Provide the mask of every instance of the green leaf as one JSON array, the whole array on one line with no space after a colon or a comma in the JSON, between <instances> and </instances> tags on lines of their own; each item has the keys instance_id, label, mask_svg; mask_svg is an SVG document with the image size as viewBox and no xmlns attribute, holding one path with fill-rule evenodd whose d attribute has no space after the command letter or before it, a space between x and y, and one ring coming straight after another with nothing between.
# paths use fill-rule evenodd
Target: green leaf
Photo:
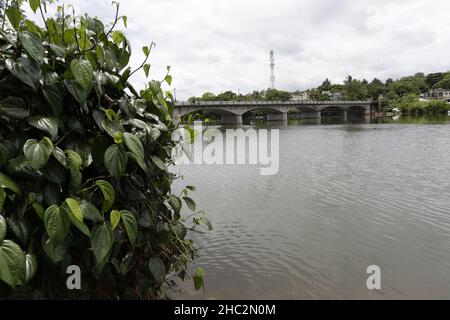
<instances>
[{"instance_id":1,"label":"green leaf","mask_svg":"<svg viewBox=\"0 0 450 320\"><path fill-rule=\"evenodd\" d=\"M5 99L0 101L0 114L4 114L9 117L15 119L23 119L29 116L29 111L23 99L15 97L9 97Z\"/></svg>"},{"instance_id":2,"label":"green leaf","mask_svg":"<svg viewBox=\"0 0 450 320\"><path fill-rule=\"evenodd\" d=\"M121 215L121 213L119 211L115 210L113 210L110 215L110 220L113 231L116 228L120 221Z\"/></svg>"},{"instance_id":3,"label":"green leaf","mask_svg":"<svg viewBox=\"0 0 450 320\"><path fill-rule=\"evenodd\" d=\"M67 167L67 158L63 150L56 146L52 152L52 153L56 160L65 167Z\"/></svg>"},{"instance_id":4,"label":"green leaf","mask_svg":"<svg viewBox=\"0 0 450 320\"><path fill-rule=\"evenodd\" d=\"M171 75L167 75L165 78L165 80L168 84L170 86L172 82L172 76Z\"/></svg>"},{"instance_id":5,"label":"green leaf","mask_svg":"<svg viewBox=\"0 0 450 320\"><path fill-rule=\"evenodd\" d=\"M81 87L85 89L89 89L92 84L93 80L93 70L92 66L88 60L73 60L71 63L71 70L75 78L75 80Z\"/></svg>"},{"instance_id":6,"label":"green leaf","mask_svg":"<svg viewBox=\"0 0 450 320\"><path fill-rule=\"evenodd\" d=\"M134 245L137 239L138 229L138 227L137 222L135 217L131 212L126 210L122 210L121 213L122 220L124 223L126 231L131 243Z\"/></svg>"},{"instance_id":7,"label":"green leaf","mask_svg":"<svg viewBox=\"0 0 450 320\"><path fill-rule=\"evenodd\" d=\"M16 60L11 59L7 59L5 62L6 67L11 73L15 77L24 83L31 87L35 89L39 85L39 81L42 73L40 68L32 60L25 57L21 57Z\"/></svg>"},{"instance_id":8,"label":"green leaf","mask_svg":"<svg viewBox=\"0 0 450 320\"><path fill-rule=\"evenodd\" d=\"M45 166L52 152L52 150L49 146L48 142L44 141L45 138L39 142L35 139L31 139L27 140L23 147L23 151L27 160L32 167L37 170Z\"/></svg>"},{"instance_id":9,"label":"green leaf","mask_svg":"<svg viewBox=\"0 0 450 320\"><path fill-rule=\"evenodd\" d=\"M27 53L28 56L35 61L40 64L43 63L45 50L43 46L42 41L36 34L26 31L24 32L20 32L19 34L19 38L22 45Z\"/></svg>"},{"instance_id":10,"label":"green leaf","mask_svg":"<svg viewBox=\"0 0 450 320\"><path fill-rule=\"evenodd\" d=\"M125 38L122 32L118 31L114 31L112 35L113 40L116 45L118 45L123 41L124 41Z\"/></svg>"},{"instance_id":11,"label":"green leaf","mask_svg":"<svg viewBox=\"0 0 450 320\"><path fill-rule=\"evenodd\" d=\"M173 229L176 236L181 239L184 239L187 233L186 227L180 222L173 224Z\"/></svg>"},{"instance_id":12,"label":"green leaf","mask_svg":"<svg viewBox=\"0 0 450 320\"><path fill-rule=\"evenodd\" d=\"M75 199L68 198L65 202L65 206L62 207L66 210L72 224L78 229L85 235L90 238L91 237L91 233L89 229L83 222L83 216L80 205L79 205L78 201L74 200Z\"/></svg>"},{"instance_id":13,"label":"green leaf","mask_svg":"<svg viewBox=\"0 0 450 320\"><path fill-rule=\"evenodd\" d=\"M208 218L204 217L203 216L200 220L201 223L205 224L208 228L209 231L213 230L213 226L209 220Z\"/></svg>"},{"instance_id":14,"label":"green leaf","mask_svg":"<svg viewBox=\"0 0 450 320\"><path fill-rule=\"evenodd\" d=\"M123 127L120 121L113 121L106 119L108 120L106 120L102 122L102 126L105 130L112 138L116 138L117 134L122 133L123 133Z\"/></svg>"},{"instance_id":15,"label":"green leaf","mask_svg":"<svg viewBox=\"0 0 450 320\"><path fill-rule=\"evenodd\" d=\"M149 134L151 141L151 142L155 141L159 138L161 134L160 130L156 128L152 128L149 133Z\"/></svg>"},{"instance_id":16,"label":"green leaf","mask_svg":"<svg viewBox=\"0 0 450 320\"><path fill-rule=\"evenodd\" d=\"M31 32L37 35L40 35L41 31L40 33L39 27L32 21L27 19L23 22L25 22L26 29Z\"/></svg>"},{"instance_id":17,"label":"green leaf","mask_svg":"<svg viewBox=\"0 0 450 320\"><path fill-rule=\"evenodd\" d=\"M127 28L127 16L122 16L122 18L125 28Z\"/></svg>"},{"instance_id":18,"label":"green leaf","mask_svg":"<svg viewBox=\"0 0 450 320\"><path fill-rule=\"evenodd\" d=\"M149 55L150 51L149 47L148 46L144 46L143 48L142 46L142 50L145 56L147 57Z\"/></svg>"},{"instance_id":19,"label":"green leaf","mask_svg":"<svg viewBox=\"0 0 450 320\"><path fill-rule=\"evenodd\" d=\"M97 208L91 203L85 200L82 200L80 207L83 214L84 219L90 220L95 222L99 222L103 221L103 218L101 214Z\"/></svg>"},{"instance_id":20,"label":"green leaf","mask_svg":"<svg viewBox=\"0 0 450 320\"><path fill-rule=\"evenodd\" d=\"M55 119L47 117L39 116L28 117L28 123L32 126L40 130L42 130L50 134L50 135L54 140L57 136L58 132L58 125Z\"/></svg>"},{"instance_id":21,"label":"green leaf","mask_svg":"<svg viewBox=\"0 0 450 320\"><path fill-rule=\"evenodd\" d=\"M105 212L109 210L112 206L114 204L115 198L115 192L111 184L108 182L104 180L98 180L97 179L96 184L101 190L103 194L104 199L102 211Z\"/></svg>"},{"instance_id":22,"label":"green leaf","mask_svg":"<svg viewBox=\"0 0 450 320\"><path fill-rule=\"evenodd\" d=\"M127 155L125 151L118 144L114 144L105 151L104 160L105 165L110 175L118 179L119 179L121 175L125 172L127 161Z\"/></svg>"},{"instance_id":23,"label":"green leaf","mask_svg":"<svg viewBox=\"0 0 450 320\"><path fill-rule=\"evenodd\" d=\"M13 27L13 28L17 30L20 24L20 22L22 18L22 14L19 9L14 8L13 6L9 6L5 11L7 17Z\"/></svg>"},{"instance_id":24,"label":"green leaf","mask_svg":"<svg viewBox=\"0 0 450 320\"><path fill-rule=\"evenodd\" d=\"M193 275L193 278L195 289L198 290L204 285L204 272L202 268L200 266L197 270L196 274Z\"/></svg>"},{"instance_id":25,"label":"green leaf","mask_svg":"<svg viewBox=\"0 0 450 320\"><path fill-rule=\"evenodd\" d=\"M70 210L70 211L76 220L82 223L83 221L83 214L80 205L77 200L71 198L67 198L65 201Z\"/></svg>"},{"instance_id":26,"label":"green leaf","mask_svg":"<svg viewBox=\"0 0 450 320\"><path fill-rule=\"evenodd\" d=\"M17 284L21 284L24 277L25 271L25 255L20 246L13 242L9 240L4 240L0 248L0 279L10 286L10 287L15 288Z\"/></svg>"},{"instance_id":27,"label":"green leaf","mask_svg":"<svg viewBox=\"0 0 450 320\"><path fill-rule=\"evenodd\" d=\"M149 264L149 269L151 274L158 284L162 284L164 282L166 270L163 262L159 257L155 257L150 259Z\"/></svg>"},{"instance_id":28,"label":"green leaf","mask_svg":"<svg viewBox=\"0 0 450 320\"><path fill-rule=\"evenodd\" d=\"M33 254L26 254L25 259L25 283L28 283L34 276L36 272L37 268L37 260L35 255Z\"/></svg>"},{"instance_id":29,"label":"green leaf","mask_svg":"<svg viewBox=\"0 0 450 320\"><path fill-rule=\"evenodd\" d=\"M152 161L158 168L162 170L166 170L166 168L165 164L158 156L154 155L152 156L151 157Z\"/></svg>"},{"instance_id":30,"label":"green leaf","mask_svg":"<svg viewBox=\"0 0 450 320\"><path fill-rule=\"evenodd\" d=\"M137 260L134 254L132 253L128 253L122 260L119 267L120 274L123 275L127 274L133 267L135 264Z\"/></svg>"},{"instance_id":31,"label":"green leaf","mask_svg":"<svg viewBox=\"0 0 450 320\"><path fill-rule=\"evenodd\" d=\"M68 163L71 168L78 170L80 170L83 162L81 157L77 152L73 150L67 149L66 151L65 149L65 154L67 154L67 158L69 159L69 163Z\"/></svg>"},{"instance_id":32,"label":"green leaf","mask_svg":"<svg viewBox=\"0 0 450 320\"><path fill-rule=\"evenodd\" d=\"M138 161L138 163L144 163L145 165L145 161L144 148L141 141L138 137L133 134L129 133L124 133L124 138L125 144L129 150L133 153Z\"/></svg>"},{"instance_id":33,"label":"green leaf","mask_svg":"<svg viewBox=\"0 0 450 320\"><path fill-rule=\"evenodd\" d=\"M41 220L44 220L45 212L44 208L42 206L39 202L34 202L33 201L32 206L38 216Z\"/></svg>"},{"instance_id":34,"label":"green leaf","mask_svg":"<svg viewBox=\"0 0 450 320\"><path fill-rule=\"evenodd\" d=\"M21 194L20 190L14 181L10 178L4 174L0 172L0 187L9 189L15 193L17 194Z\"/></svg>"},{"instance_id":35,"label":"green leaf","mask_svg":"<svg viewBox=\"0 0 450 320\"><path fill-rule=\"evenodd\" d=\"M0 216L0 244L2 243L6 235L7 227L6 221L4 217L1 214Z\"/></svg>"},{"instance_id":36,"label":"green leaf","mask_svg":"<svg viewBox=\"0 0 450 320\"><path fill-rule=\"evenodd\" d=\"M63 260L67 252L69 242L67 238L60 243L57 243L46 235L44 235L42 239L42 246L47 256L55 263L57 263Z\"/></svg>"},{"instance_id":37,"label":"green leaf","mask_svg":"<svg viewBox=\"0 0 450 320\"><path fill-rule=\"evenodd\" d=\"M150 64L144 64L143 68L144 70L144 72L147 78L149 76L150 66L151 68Z\"/></svg>"},{"instance_id":38,"label":"green leaf","mask_svg":"<svg viewBox=\"0 0 450 320\"><path fill-rule=\"evenodd\" d=\"M0 188L0 214L3 208L4 202L6 198L6 194L3 188ZM0 241L1 243L1 239Z\"/></svg>"},{"instance_id":39,"label":"green leaf","mask_svg":"<svg viewBox=\"0 0 450 320\"><path fill-rule=\"evenodd\" d=\"M113 231L110 225L106 223L104 223L95 227L92 234L91 240L91 244L95 258L99 262L103 261L106 257L111 249L113 244L114 236Z\"/></svg>"},{"instance_id":40,"label":"green leaf","mask_svg":"<svg viewBox=\"0 0 450 320\"><path fill-rule=\"evenodd\" d=\"M29 236L30 232L29 231L28 224L26 224L24 220L20 219L15 215L13 215L5 218L7 223L8 229L13 237L19 240L22 245L26 246L29 240Z\"/></svg>"},{"instance_id":41,"label":"green leaf","mask_svg":"<svg viewBox=\"0 0 450 320\"><path fill-rule=\"evenodd\" d=\"M44 96L49 103L51 108L52 114L52 115L56 117L60 117L62 114L64 110L63 102L63 98L59 89L54 85L46 85L42 90Z\"/></svg>"},{"instance_id":42,"label":"green leaf","mask_svg":"<svg viewBox=\"0 0 450 320\"><path fill-rule=\"evenodd\" d=\"M48 235L50 239L52 239L55 243L59 243L66 237L70 227L70 220L66 212L60 207L56 205L51 205L53 206L48 207L44 215L44 225Z\"/></svg>"},{"instance_id":43,"label":"green leaf","mask_svg":"<svg viewBox=\"0 0 450 320\"><path fill-rule=\"evenodd\" d=\"M123 133L121 132L116 132L118 133L114 133L114 142L117 144L122 144L123 140Z\"/></svg>"},{"instance_id":44,"label":"green leaf","mask_svg":"<svg viewBox=\"0 0 450 320\"><path fill-rule=\"evenodd\" d=\"M195 211L196 209L196 204L194 200L189 197L183 197L184 200L188 207L191 211Z\"/></svg>"},{"instance_id":45,"label":"green leaf","mask_svg":"<svg viewBox=\"0 0 450 320\"><path fill-rule=\"evenodd\" d=\"M40 5L40 0L29 0L29 3L30 7L35 14Z\"/></svg>"},{"instance_id":46,"label":"green leaf","mask_svg":"<svg viewBox=\"0 0 450 320\"><path fill-rule=\"evenodd\" d=\"M169 195L169 197L168 201L170 205L176 213L179 213L181 209L182 205L180 198L174 195Z\"/></svg>"},{"instance_id":47,"label":"green leaf","mask_svg":"<svg viewBox=\"0 0 450 320\"><path fill-rule=\"evenodd\" d=\"M98 60L101 66L102 65L104 64L105 57L103 48L101 46L97 46L96 49L96 55Z\"/></svg>"}]
</instances>

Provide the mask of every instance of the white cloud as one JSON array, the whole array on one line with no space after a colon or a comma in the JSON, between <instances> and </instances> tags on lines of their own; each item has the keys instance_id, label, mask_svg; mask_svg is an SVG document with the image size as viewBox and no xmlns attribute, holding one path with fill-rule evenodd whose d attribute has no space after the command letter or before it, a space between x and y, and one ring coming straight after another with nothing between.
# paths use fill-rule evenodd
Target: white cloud
<instances>
[{"instance_id":1,"label":"white cloud","mask_svg":"<svg viewBox=\"0 0 450 320\"><path fill-rule=\"evenodd\" d=\"M131 39L135 55L131 63L137 65L142 57L140 47L154 41L158 44L152 54L152 76L160 80L164 75L166 65L172 65L173 83L179 100L208 91L217 93L227 90L246 92L267 88L269 81L269 49L275 50L277 88L287 90L303 89L317 85L327 77L333 81L342 81L347 74L366 79L396 77L421 72L444 71L450 69L450 22L448 15L450 4L447 0L361 0L357 1L343 0L212 0L121 0L121 12L128 16L127 36ZM115 13L109 0L72 0L78 10L85 11L110 21ZM143 85L145 80L139 76L134 79L137 86Z\"/></svg>"}]
</instances>

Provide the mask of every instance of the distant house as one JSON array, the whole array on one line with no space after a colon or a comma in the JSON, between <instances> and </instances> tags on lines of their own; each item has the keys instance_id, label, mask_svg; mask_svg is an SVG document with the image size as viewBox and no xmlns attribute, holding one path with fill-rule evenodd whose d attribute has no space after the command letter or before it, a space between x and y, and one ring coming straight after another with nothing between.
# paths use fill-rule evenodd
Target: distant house
<instances>
[{"instance_id":1,"label":"distant house","mask_svg":"<svg viewBox=\"0 0 450 320\"><path fill-rule=\"evenodd\" d=\"M323 91L322 90L322 95L328 96L332 101L337 101L342 100L342 96L340 92Z\"/></svg>"},{"instance_id":2,"label":"distant house","mask_svg":"<svg viewBox=\"0 0 450 320\"><path fill-rule=\"evenodd\" d=\"M310 100L310 98L307 92L303 92L298 94L294 94L291 96L291 100L293 101L302 100Z\"/></svg>"},{"instance_id":3,"label":"distant house","mask_svg":"<svg viewBox=\"0 0 450 320\"><path fill-rule=\"evenodd\" d=\"M428 92L421 94L420 98L428 100L436 99L439 100L444 100L450 103L450 89L432 89L434 90L429 90Z\"/></svg>"}]
</instances>

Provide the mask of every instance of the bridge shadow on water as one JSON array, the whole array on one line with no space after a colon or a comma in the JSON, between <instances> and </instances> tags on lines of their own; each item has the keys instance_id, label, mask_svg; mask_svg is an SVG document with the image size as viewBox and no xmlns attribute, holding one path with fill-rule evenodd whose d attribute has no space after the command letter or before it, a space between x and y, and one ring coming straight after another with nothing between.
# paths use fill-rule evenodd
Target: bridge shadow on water
<instances>
[{"instance_id":1,"label":"bridge shadow on water","mask_svg":"<svg viewBox=\"0 0 450 320\"><path fill-rule=\"evenodd\" d=\"M346 119L342 117L338 117L333 117L311 118L302 119L290 118L286 121L268 121L264 119L256 120L248 119L244 119L243 124L241 125L224 125L224 127L231 128L238 128L243 125L244 126L253 126L257 128L284 128L289 126L308 125L306 126L319 125L333 125L356 124L361 124L370 123L372 122L367 120L363 117L350 117Z\"/></svg>"}]
</instances>

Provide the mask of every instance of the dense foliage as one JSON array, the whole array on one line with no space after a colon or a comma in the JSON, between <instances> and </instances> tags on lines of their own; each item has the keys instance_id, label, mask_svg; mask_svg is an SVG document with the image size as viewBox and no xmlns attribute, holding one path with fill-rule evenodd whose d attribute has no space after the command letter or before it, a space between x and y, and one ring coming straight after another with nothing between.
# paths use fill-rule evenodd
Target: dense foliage
<instances>
[{"instance_id":1,"label":"dense foliage","mask_svg":"<svg viewBox=\"0 0 450 320\"><path fill-rule=\"evenodd\" d=\"M399 109L402 113L419 115L426 114L446 114L450 110L450 106L447 102L442 100L438 100L420 101L416 95L412 94L408 94L394 100L391 104L394 107Z\"/></svg>"},{"instance_id":2,"label":"dense foliage","mask_svg":"<svg viewBox=\"0 0 450 320\"><path fill-rule=\"evenodd\" d=\"M288 92L275 89L269 89L261 91L255 91L249 94L244 95L239 93L239 95L231 91L226 91L221 93L217 95L209 92L205 92L201 97L191 97L188 99L190 102L201 101L286 101L291 100L292 94Z\"/></svg>"},{"instance_id":3,"label":"dense foliage","mask_svg":"<svg viewBox=\"0 0 450 320\"><path fill-rule=\"evenodd\" d=\"M180 214L183 198L189 208L195 212L195 203L187 194L194 187L186 187L179 196L171 193L174 176L169 170L171 152L175 145L170 136L177 128L171 117L174 105L170 92L162 92L160 81L150 81L145 89L138 92L127 80L140 69L148 76L150 65L146 63L153 45L142 48L146 60L135 71L128 67L131 51L130 44L123 32L115 29L121 22L126 28L127 18L119 15L119 5L112 26L105 26L101 20L87 16L77 16L63 7L58 7L56 18L45 18L47 1L10 1L3 12L0 34L0 298L22 297L65 298L71 297L115 299L122 298L161 298L166 296L169 273L188 278L186 266L197 255L192 241L186 239L187 221ZM81 290L68 291L66 270L72 264L81 268ZM43 28L26 18L20 7L26 3L43 17ZM202 287L203 273L200 268L194 277L196 289ZM205 220L195 214L191 219L193 227ZM164 80L169 86L172 79L168 68Z\"/></svg>"}]
</instances>

